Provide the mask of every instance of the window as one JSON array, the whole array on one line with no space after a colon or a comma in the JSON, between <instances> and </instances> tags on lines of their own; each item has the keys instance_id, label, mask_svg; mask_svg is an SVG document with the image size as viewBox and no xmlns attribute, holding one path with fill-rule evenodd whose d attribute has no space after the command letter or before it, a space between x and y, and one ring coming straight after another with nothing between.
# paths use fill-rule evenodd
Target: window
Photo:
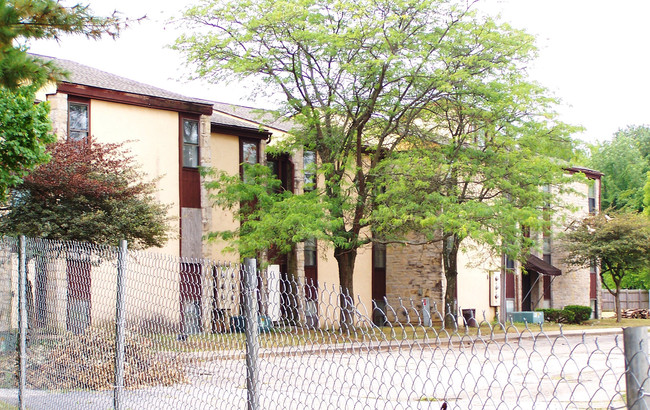
<instances>
[{"instance_id":1,"label":"window","mask_svg":"<svg viewBox=\"0 0 650 410\"><path fill-rule=\"evenodd\" d=\"M75 141L79 141L87 139L89 134L89 104L82 102L69 102L68 107L68 139Z\"/></svg>"},{"instance_id":2,"label":"window","mask_svg":"<svg viewBox=\"0 0 650 410\"><path fill-rule=\"evenodd\" d=\"M550 208L551 206L551 197L552 193L551 186L549 185L545 185L541 187L544 194L544 208L545 210Z\"/></svg>"},{"instance_id":3,"label":"window","mask_svg":"<svg viewBox=\"0 0 650 410\"><path fill-rule=\"evenodd\" d=\"M316 186L315 170L316 162L316 155L314 151L309 151L307 150L303 152L303 160L304 182L304 191L309 192L314 190Z\"/></svg>"},{"instance_id":4,"label":"window","mask_svg":"<svg viewBox=\"0 0 650 410\"><path fill-rule=\"evenodd\" d=\"M189 168L198 168L199 164L199 123L197 120L183 119L182 123L183 143L183 166Z\"/></svg>"},{"instance_id":5,"label":"window","mask_svg":"<svg viewBox=\"0 0 650 410\"><path fill-rule=\"evenodd\" d=\"M376 268L381 268L386 269L386 245L379 243L374 243L372 248L373 252L373 266Z\"/></svg>"},{"instance_id":6,"label":"window","mask_svg":"<svg viewBox=\"0 0 650 410\"><path fill-rule=\"evenodd\" d=\"M316 240L312 238L313 239L307 239L304 243L304 255L305 259L304 266L316 266L317 262L316 257L317 259L317 249Z\"/></svg>"},{"instance_id":7,"label":"window","mask_svg":"<svg viewBox=\"0 0 650 410\"><path fill-rule=\"evenodd\" d=\"M244 166L245 164L252 165L259 163L259 142L254 140L240 140L240 156L241 164L240 173L245 183L248 179Z\"/></svg>"},{"instance_id":8,"label":"window","mask_svg":"<svg viewBox=\"0 0 650 410\"><path fill-rule=\"evenodd\" d=\"M552 264L552 256L551 237L549 233L544 233L542 247L543 258L542 258L546 263L551 264Z\"/></svg>"},{"instance_id":9,"label":"window","mask_svg":"<svg viewBox=\"0 0 650 410\"><path fill-rule=\"evenodd\" d=\"M590 214L594 214L596 211L596 185L595 181L590 181L591 183L589 184L588 191L588 209Z\"/></svg>"}]
</instances>

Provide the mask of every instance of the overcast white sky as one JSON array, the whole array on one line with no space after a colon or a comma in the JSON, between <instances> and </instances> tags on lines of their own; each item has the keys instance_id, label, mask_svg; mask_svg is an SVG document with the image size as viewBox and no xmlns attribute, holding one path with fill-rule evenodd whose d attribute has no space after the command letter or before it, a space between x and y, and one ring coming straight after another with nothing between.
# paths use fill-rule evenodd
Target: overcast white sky
<instances>
[{"instance_id":1,"label":"overcast white sky","mask_svg":"<svg viewBox=\"0 0 650 410\"><path fill-rule=\"evenodd\" d=\"M650 124L650 108L646 102L650 94L649 65L650 59L650 0L481 0L477 6L493 14L500 13L505 21L536 35L540 50L539 57L529 72L531 77L548 88L563 101L560 111L564 121L585 126L587 130L579 137L588 142L610 139L615 131L628 125ZM224 102L263 107L270 106L269 100L255 99L250 90L237 84L219 86L184 82L182 58L164 46L173 42L178 33L164 23L190 2L172 0L90 0L91 7L96 14L110 14L115 8L125 16L134 18L147 15L147 20L126 30L118 40L105 39L94 41L78 37L66 37L60 42L36 42L30 45L32 52L71 60L189 96Z\"/></svg>"}]
</instances>

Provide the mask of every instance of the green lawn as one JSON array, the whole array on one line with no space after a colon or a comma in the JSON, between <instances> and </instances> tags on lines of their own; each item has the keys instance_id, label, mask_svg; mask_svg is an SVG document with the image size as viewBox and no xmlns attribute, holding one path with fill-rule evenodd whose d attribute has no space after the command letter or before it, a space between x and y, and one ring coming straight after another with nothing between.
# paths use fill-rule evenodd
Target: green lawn
<instances>
[{"instance_id":1,"label":"green lawn","mask_svg":"<svg viewBox=\"0 0 650 410\"><path fill-rule=\"evenodd\" d=\"M259 343L261 348L274 348L309 345L336 344L354 342L382 342L418 339L433 340L437 339L446 340L450 337L455 338L468 334L472 336L477 335L479 329L475 328L466 329L461 325L457 331L450 329L446 331L440 329L440 326L428 327L405 325L397 325L378 328L355 328L348 333L335 330L320 330L289 327L275 327L268 333L259 334ZM207 334L191 335L184 341L178 341L176 335L163 335L153 336L152 347L160 351L181 351L190 352L224 350L242 350L245 345L245 337L243 333L223 333L219 334ZM606 319L591 320L582 324L566 325L561 326L563 330L589 330L601 328L617 328L639 326L650 326L650 319L625 319L620 323L616 323L615 318L604 318ZM522 323L515 323L504 328L498 325L491 324L492 330L486 322L482 322L480 329L481 335L488 338L492 332L496 335L506 332L510 335L525 332L527 327ZM542 332L558 331L561 325L554 323L543 323ZM540 325L532 324L528 326L531 333L535 334L540 332Z\"/></svg>"}]
</instances>

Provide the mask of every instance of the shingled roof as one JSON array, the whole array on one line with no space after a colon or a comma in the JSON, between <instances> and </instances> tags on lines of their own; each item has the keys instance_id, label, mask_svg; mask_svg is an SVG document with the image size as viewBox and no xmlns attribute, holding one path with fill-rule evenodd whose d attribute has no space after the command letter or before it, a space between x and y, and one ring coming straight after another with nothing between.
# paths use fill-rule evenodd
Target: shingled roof
<instances>
[{"instance_id":1,"label":"shingled roof","mask_svg":"<svg viewBox=\"0 0 650 410\"><path fill-rule=\"evenodd\" d=\"M213 105L211 101L189 97L135 81L91 67L73 61L33 54L33 56L46 61L52 61L69 75L60 82L81 85L112 91L116 91L147 96L192 103L197 104L206 104Z\"/></svg>"}]
</instances>

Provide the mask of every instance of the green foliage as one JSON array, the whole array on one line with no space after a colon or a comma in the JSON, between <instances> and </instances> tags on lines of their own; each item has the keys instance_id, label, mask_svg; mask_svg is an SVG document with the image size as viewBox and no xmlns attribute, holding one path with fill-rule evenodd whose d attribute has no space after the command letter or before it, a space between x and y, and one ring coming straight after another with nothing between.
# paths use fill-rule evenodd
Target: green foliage
<instances>
[{"instance_id":1,"label":"green foliage","mask_svg":"<svg viewBox=\"0 0 650 410\"><path fill-rule=\"evenodd\" d=\"M600 268L600 274L603 284L607 290L615 296L618 306L618 298L623 285L623 279L630 274L646 269L650 266L650 219L637 212L613 212L608 215L604 213L590 216L565 235L565 249L567 253L566 263L576 266L588 266L592 263L596 263ZM617 309L617 320L620 320L620 309Z\"/></svg>"},{"instance_id":2,"label":"green foliage","mask_svg":"<svg viewBox=\"0 0 650 410\"><path fill-rule=\"evenodd\" d=\"M34 97L34 87L23 87L13 91L0 87L0 203L4 202L8 193L8 189L20 183L25 176L36 166L49 160L49 156L46 151L46 144L54 142L55 137L52 133L48 115L49 107L47 103L35 104Z\"/></svg>"},{"instance_id":3,"label":"green foliage","mask_svg":"<svg viewBox=\"0 0 650 410\"><path fill-rule=\"evenodd\" d=\"M644 198L643 202L644 206L644 212L646 216L650 217L650 171L649 171L646 178L646 182L644 186Z\"/></svg>"},{"instance_id":4,"label":"green foliage","mask_svg":"<svg viewBox=\"0 0 650 410\"><path fill-rule=\"evenodd\" d=\"M564 307L564 311L570 311L574 313L574 322L570 323L581 323L590 319L592 311L591 307L587 306L575 305L568 305Z\"/></svg>"},{"instance_id":5,"label":"green foliage","mask_svg":"<svg viewBox=\"0 0 650 410\"><path fill-rule=\"evenodd\" d=\"M142 175L132 163L132 159L121 145L66 141L50 145L51 161L39 167L13 190L9 211L0 217L0 233L6 235L24 235L51 239L85 241L101 244L116 245L120 239L128 239L132 248L143 248L162 245L166 242L168 229L166 216L168 207L157 203L153 196L154 184L142 182Z\"/></svg>"},{"instance_id":6,"label":"green foliage","mask_svg":"<svg viewBox=\"0 0 650 410\"><path fill-rule=\"evenodd\" d=\"M647 176L650 171L650 128L643 126L630 126L617 132L612 140L598 145L593 148L590 166L604 173L602 180L602 203L603 209L611 208L641 211L644 207L644 186L647 182Z\"/></svg>"},{"instance_id":7,"label":"green foliage","mask_svg":"<svg viewBox=\"0 0 650 410\"><path fill-rule=\"evenodd\" d=\"M576 324L582 323L590 319L592 309L587 306L573 305L569 305L562 309L555 309L551 308L547 309L536 309L544 313L544 320L553 323Z\"/></svg>"},{"instance_id":8,"label":"green foliage","mask_svg":"<svg viewBox=\"0 0 650 410\"><path fill-rule=\"evenodd\" d=\"M32 39L54 39L59 40L63 34L80 34L96 39L105 34L114 37L118 35L119 31L125 24L115 13L108 17L95 17L88 6L78 4L68 7L55 0L0 0L0 86L13 89L27 83L41 85L48 80L54 80L60 77L62 73L50 62L44 62L27 54L27 48L24 43Z\"/></svg>"},{"instance_id":9,"label":"green foliage","mask_svg":"<svg viewBox=\"0 0 650 410\"><path fill-rule=\"evenodd\" d=\"M621 280L621 289L641 289L650 290L650 266L649 268L641 269L628 272ZM615 285L611 277L612 276L607 276L603 279L604 283L603 286L605 289L610 288L610 289L615 288Z\"/></svg>"},{"instance_id":10,"label":"green foliage","mask_svg":"<svg viewBox=\"0 0 650 410\"><path fill-rule=\"evenodd\" d=\"M325 205L316 191L303 195L294 195L290 192L281 189L279 181L273 177L268 167L259 164L253 165L245 164L246 181L242 181L238 175L233 176L217 170L201 170L208 181L205 185L208 190L214 192L211 197L219 207L233 211L236 219L243 221L236 230L217 231L209 234L208 238L218 238L231 243L226 251L237 252L243 257L255 257L259 251L273 247L281 253L287 253L293 244L309 238L324 239L328 230Z\"/></svg>"},{"instance_id":11,"label":"green foliage","mask_svg":"<svg viewBox=\"0 0 650 410\"><path fill-rule=\"evenodd\" d=\"M563 316L563 312L562 309L559 309L550 308L546 309L536 309L536 311L540 311L543 312L544 316L544 320L547 322L558 323L567 323L565 322L566 318Z\"/></svg>"},{"instance_id":12,"label":"green foliage","mask_svg":"<svg viewBox=\"0 0 650 410\"><path fill-rule=\"evenodd\" d=\"M469 3L453 0L225 0L205 1L186 10L184 25L195 29L177 40L175 47L184 53L199 77L211 81L262 79L261 92L280 92L285 98L280 114L289 115L299 126L283 144L285 150L313 149L318 155L319 184L313 194L302 196L257 192L235 176L215 175L216 184L208 186L218 204L237 210L238 201L256 199L258 208L243 207L236 215L243 225L236 231L213 235L232 242L243 255L275 245L286 251L290 243L311 236L326 240L334 249L341 285L352 291L352 275L357 249L371 241L408 243L419 234L428 242L442 239L431 234L440 229L459 240L468 235L499 249L504 242L512 255L522 252L521 225L538 221L545 199L540 184L557 182L562 174L559 159L571 158L572 143L568 136L573 129L557 121L552 108L555 103L540 86L526 80L524 67L535 55L534 39L528 34L474 13Z\"/></svg>"}]
</instances>

